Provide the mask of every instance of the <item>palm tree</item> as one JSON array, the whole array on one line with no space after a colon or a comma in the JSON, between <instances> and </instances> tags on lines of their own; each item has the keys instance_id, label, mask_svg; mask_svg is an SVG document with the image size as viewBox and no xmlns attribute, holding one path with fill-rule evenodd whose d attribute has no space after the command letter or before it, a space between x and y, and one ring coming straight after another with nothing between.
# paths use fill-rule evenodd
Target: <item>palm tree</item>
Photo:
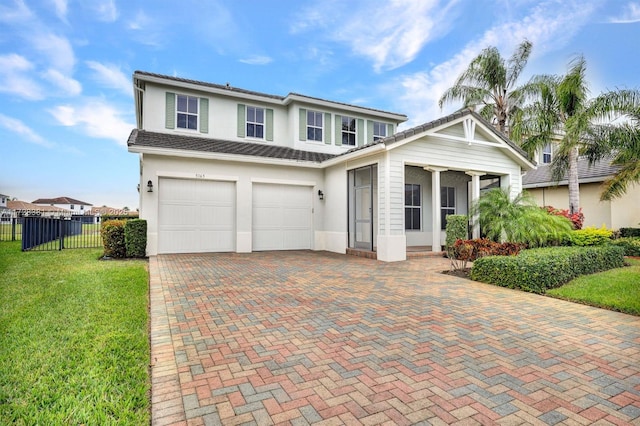
<instances>
[{"instance_id":1,"label":"palm tree","mask_svg":"<svg viewBox=\"0 0 640 426\"><path fill-rule=\"evenodd\" d=\"M518 136L522 136L521 147L531 155L537 150L548 144L557 142L557 149L551 164L554 179L560 181L567 174L569 198L569 210L571 214L577 212L580 206L579 195L578 168L579 147L591 125L590 116L586 113L588 104L588 88L586 80L586 61L581 55L570 62L569 72L563 77L546 75L534 76L523 90L526 95L533 98L533 102L523 107L515 132Z\"/></svg>"},{"instance_id":2,"label":"palm tree","mask_svg":"<svg viewBox=\"0 0 640 426\"><path fill-rule=\"evenodd\" d=\"M507 241L515 243L524 243L532 247L542 246L548 243L561 241L572 229L572 223L565 217L553 215L536 205L535 201L527 192L521 192L513 201L510 197L510 190L499 188L494 188L483 194L476 203L471 206L469 217L479 217L480 227L487 238L496 241Z\"/></svg>"},{"instance_id":3,"label":"palm tree","mask_svg":"<svg viewBox=\"0 0 640 426\"><path fill-rule=\"evenodd\" d=\"M605 183L600 200L610 200L624 195L629 184L634 183L640 183L640 90L621 90L608 92L597 97L590 108L590 113L596 117L602 119L616 120L622 112L626 116L619 125L610 124L598 126L591 130L590 135L583 152L588 158L591 165L599 161L609 161L620 168L616 175Z\"/></svg>"},{"instance_id":4,"label":"palm tree","mask_svg":"<svg viewBox=\"0 0 640 426\"><path fill-rule=\"evenodd\" d=\"M525 39L518 47L510 59L505 62L496 47L485 48L469 65L467 69L460 75L452 87L446 90L439 100L440 107L449 102L463 100L463 108L480 107L480 114L489 121L493 121L497 129L505 135L510 124L511 117L519 105L519 92L515 86L520 75L527 62L533 45Z\"/></svg>"},{"instance_id":5,"label":"palm tree","mask_svg":"<svg viewBox=\"0 0 640 426\"><path fill-rule=\"evenodd\" d=\"M544 146L553 143L558 146L551 164L553 177L557 182L567 175L569 198L569 210L571 214L576 213L580 206L578 171L578 160L580 153L591 140L593 147L592 156L594 161L602 157L606 139L610 146L624 128L620 126L609 127L602 124L602 120L611 119L629 111L629 104L624 102L624 98L614 94L590 100L586 74L586 62L583 56L578 56L570 62L568 74L561 76L542 75L533 77L521 90L524 98L532 101L521 109L513 130L514 138L521 143L522 148L531 155Z\"/></svg>"}]
</instances>

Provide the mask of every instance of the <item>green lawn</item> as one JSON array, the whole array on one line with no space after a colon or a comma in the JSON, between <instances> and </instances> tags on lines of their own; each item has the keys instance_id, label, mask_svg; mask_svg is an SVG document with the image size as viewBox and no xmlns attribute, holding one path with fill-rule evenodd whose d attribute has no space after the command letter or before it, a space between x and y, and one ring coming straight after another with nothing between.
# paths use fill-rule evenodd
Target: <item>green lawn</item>
<instances>
[{"instance_id":1,"label":"green lawn","mask_svg":"<svg viewBox=\"0 0 640 426\"><path fill-rule=\"evenodd\" d=\"M146 261L98 261L102 249L86 249L43 252L20 252L20 242L0 242L0 418L2 424L33 425L84 424L88 425L129 424L136 425L149 424L150 414L148 362L149 358L148 327L148 275Z\"/></svg>"},{"instance_id":2,"label":"green lawn","mask_svg":"<svg viewBox=\"0 0 640 426\"><path fill-rule=\"evenodd\" d=\"M545 293L550 296L631 314L640 315L640 260L628 259L631 266L579 277L559 288L549 290Z\"/></svg>"}]
</instances>

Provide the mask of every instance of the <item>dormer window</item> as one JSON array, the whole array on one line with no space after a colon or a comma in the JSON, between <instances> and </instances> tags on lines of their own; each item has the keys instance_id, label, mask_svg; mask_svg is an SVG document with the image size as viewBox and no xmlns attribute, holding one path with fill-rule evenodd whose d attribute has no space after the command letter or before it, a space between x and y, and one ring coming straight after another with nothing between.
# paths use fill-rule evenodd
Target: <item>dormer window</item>
<instances>
[{"instance_id":1,"label":"dormer window","mask_svg":"<svg viewBox=\"0 0 640 426\"><path fill-rule=\"evenodd\" d=\"M264 108L257 107L247 106L246 115L246 136L254 138L263 139L264 137L264 126L265 122L264 117L265 117Z\"/></svg>"},{"instance_id":2,"label":"dormer window","mask_svg":"<svg viewBox=\"0 0 640 426\"><path fill-rule=\"evenodd\" d=\"M198 128L198 98L184 95L177 95L177 104L176 108L177 114L177 127L182 129L197 130Z\"/></svg>"},{"instance_id":3,"label":"dormer window","mask_svg":"<svg viewBox=\"0 0 640 426\"><path fill-rule=\"evenodd\" d=\"M547 144L543 147L542 154L542 163L545 164L550 164L552 161L552 148L551 144Z\"/></svg>"}]
</instances>

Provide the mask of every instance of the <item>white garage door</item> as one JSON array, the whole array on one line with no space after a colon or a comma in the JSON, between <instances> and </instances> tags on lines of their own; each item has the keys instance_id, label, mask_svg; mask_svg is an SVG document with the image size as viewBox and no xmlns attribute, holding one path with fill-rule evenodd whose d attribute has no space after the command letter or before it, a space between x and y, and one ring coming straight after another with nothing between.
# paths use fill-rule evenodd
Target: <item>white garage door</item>
<instances>
[{"instance_id":1,"label":"white garage door","mask_svg":"<svg viewBox=\"0 0 640 426\"><path fill-rule=\"evenodd\" d=\"M228 182L162 178L159 182L159 222L158 253L224 252L235 251L235 207L236 191L234 182Z\"/></svg>"},{"instance_id":2,"label":"white garage door","mask_svg":"<svg viewBox=\"0 0 640 426\"><path fill-rule=\"evenodd\" d=\"M253 184L253 217L252 242L254 251L269 250L280 250L311 249L312 227L312 187L272 184Z\"/></svg>"}]
</instances>

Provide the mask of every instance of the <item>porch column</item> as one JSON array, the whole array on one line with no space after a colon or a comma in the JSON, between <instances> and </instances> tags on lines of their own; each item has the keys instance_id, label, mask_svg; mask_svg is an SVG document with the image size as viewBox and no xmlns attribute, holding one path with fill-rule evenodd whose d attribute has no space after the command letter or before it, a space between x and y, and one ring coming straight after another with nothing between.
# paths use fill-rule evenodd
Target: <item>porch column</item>
<instances>
[{"instance_id":1,"label":"porch column","mask_svg":"<svg viewBox=\"0 0 640 426\"><path fill-rule=\"evenodd\" d=\"M440 173L449 170L445 168L435 167L428 166L423 169L431 172L432 176L432 252L441 252L441 216L440 212L441 206L440 177Z\"/></svg>"},{"instance_id":2,"label":"porch column","mask_svg":"<svg viewBox=\"0 0 640 426\"><path fill-rule=\"evenodd\" d=\"M480 177L486 174L485 173L474 171L467 171L466 174L472 177L471 194L471 205L476 203L480 196ZM477 214L472 217L472 238L476 239L480 238L479 218Z\"/></svg>"}]
</instances>

